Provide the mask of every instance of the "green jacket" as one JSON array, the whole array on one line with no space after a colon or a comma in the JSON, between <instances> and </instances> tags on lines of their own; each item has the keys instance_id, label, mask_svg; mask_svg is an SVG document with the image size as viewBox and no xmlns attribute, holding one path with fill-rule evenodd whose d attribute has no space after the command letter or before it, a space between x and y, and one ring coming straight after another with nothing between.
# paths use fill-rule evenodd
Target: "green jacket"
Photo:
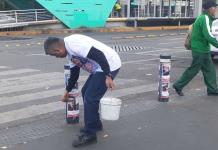
<instances>
[{"instance_id":1,"label":"green jacket","mask_svg":"<svg viewBox=\"0 0 218 150\"><path fill-rule=\"evenodd\" d=\"M210 44L218 48L218 42L214 36L212 35L211 30L212 23L214 19L212 16L207 13L204 13L198 17L193 25L192 34L191 43L191 47L193 52L204 53L210 53Z\"/></svg>"}]
</instances>

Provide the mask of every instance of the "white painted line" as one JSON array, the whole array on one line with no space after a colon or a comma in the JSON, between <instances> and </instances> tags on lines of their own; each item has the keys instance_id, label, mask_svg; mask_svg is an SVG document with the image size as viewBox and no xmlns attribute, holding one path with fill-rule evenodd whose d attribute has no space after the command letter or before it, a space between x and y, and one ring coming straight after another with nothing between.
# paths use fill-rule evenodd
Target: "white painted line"
<instances>
[{"instance_id":1,"label":"white painted line","mask_svg":"<svg viewBox=\"0 0 218 150\"><path fill-rule=\"evenodd\" d=\"M47 90L40 92L34 93L30 93L18 96L8 97L0 97L0 106L4 106L13 104L26 102L31 101L47 98L55 96L61 96L64 92L64 86L63 88L52 90Z\"/></svg>"},{"instance_id":2,"label":"white painted line","mask_svg":"<svg viewBox=\"0 0 218 150\"><path fill-rule=\"evenodd\" d=\"M176 50L172 49L168 48L170 49L165 49L155 50L142 52L134 53L137 54L143 54L152 53L166 51L172 51L172 52ZM184 49L180 50L185 52L185 50Z\"/></svg>"},{"instance_id":3,"label":"white painted line","mask_svg":"<svg viewBox=\"0 0 218 150\"><path fill-rule=\"evenodd\" d=\"M166 51L168 55L171 55L175 53L184 53L184 50L168 50L168 53L166 49L165 53ZM161 53L153 54L147 53L149 54L145 53L141 53L143 54L139 54L137 55L142 55L147 56L145 55L154 56L160 56Z\"/></svg>"},{"instance_id":4,"label":"white painted line","mask_svg":"<svg viewBox=\"0 0 218 150\"><path fill-rule=\"evenodd\" d=\"M145 38L147 36L134 36L137 38Z\"/></svg>"},{"instance_id":5,"label":"white painted line","mask_svg":"<svg viewBox=\"0 0 218 150\"><path fill-rule=\"evenodd\" d=\"M50 73L45 73L30 75L18 77L13 77L2 79L0 79L0 86L1 84L0 90L3 87L7 86L11 86L22 85L36 83L42 82L50 80L63 79L63 73L57 72L54 72Z\"/></svg>"},{"instance_id":6,"label":"white painted line","mask_svg":"<svg viewBox=\"0 0 218 150\"><path fill-rule=\"evenodd\" d=\"M0 90L0 94L15 92L19 92L22 91L35 89L39 88L43 88L51 86L64 85L63 78L63 73L55 72L51 73L48 73L32 75L19 77L3 79L0 79L0 86L1 84Z\"/></svg>"},{"instance_id":7,"label":"white painted line","mask_svg":"<svg viewBox=\"0 0 218 150\"><path fill-rule=\"evenodd\" d=\"M28 118L40 115L45 114L56 111L61 110L64 108L64 103L58 102L53 102L55 103L51 103L42 105L34 105L29 107L16 110L14 110L7 112L1 113L0 115L1 121L0 119L0 124L6 123L19 120L22 119Z\"/></svg>"},{"instance_id":8,"label":"white painted line","mask_svg":"<svg viewBox=\"0 0 218 150\"><path fill-rule=\"evenodd\" d=\"M152 59L145 59L147 60L144 59L140 60L136 60L130 61L122 62L123 65L127 64L136 63L144 62L156 60L159 60L159 58L154 58Z\"/></svg>"},{"instance_id":9,"label":"white painted line","mask_svg":"<svg viewBox=\"0 0 218 150\"><path fill-rule=\"evenodd\" d=\"M20 92L28 90L34 90L32 89L42 88L46 89L47 87L54 86L64 85L63 80L64 79L55 79L53 80L49 80L41 82L39 81L41 80L37 80L37 82L32 83L24 85L9 86L5 87L1 87L0 90L0 94L4 94L16 92Z\"/></svg>"},{"instance_id":10,"label":"white painted line","mask_svg":"<svg viewBox=\"0 0 218 150\"><path fill-rule=\"evenodd\" d=\"M112 39L122 39L122 37L112 37Z\"/></svg>"},{"instance_id":11,"label":"white painted line","mask_svg":"<svg viewBox=\"0 0 218 150\"><path fill-rule=\"evenodd\" d=\"M124 37L124 39L132 39L136 37L133 36L128 36Z\"/></svg>"},{"instance_id":12,"label":"white painted line","mask_svg":"<svg viewBox=\"0 0 218 150\"><path fill-rule=\"evenodd\" d=\"M175 42L171 42L159 43L159 45L166 45L167 44L172 45L174 43L181 43L181 41L177 41Z\"/></svg>"},{"instance_id":13,"label":"white painted line","mask_svg":"<svg viewBox=\"0 0 218 150\"><path fill-rule=\"evenodd\" d=\"M44 53L40 53L38 54L29 54L25 56L49 56Z\"/></svg>"},{"instance_id":14,"label":"white painted line","mask_svg":"<svg viewBox=\"0 0 218 150\"><path fill-rule=\"evenodd\" d=\"M0 72L0 76L11 75L19 74L26 73L36 72L40 70L30 69L15 69L17 70L12 70L4 71Z\"/></svg>"},{"instance_id":15,"label":"white painted line","mask_svg":"<svg viewBox=\"0 0 218 150\"><path fill-rule=\"evenodd\" d=\"M5 69L10 67L4 66L0 66L0 69Z\"/></svg>"},{"instance_id":16,"label":"white painted line","mask_svg":"<svg viewBox=\"0 0 218 150\"><path fill-rule=\"evenodd\" d=\"M52 90L45 90L40 92L24 94L23 95L8 97L0 97L0 106L3 106L13 104L25 102L29 101L33 101L35 100L47 98L55 96L61 96L63 93L65 89L63 85L63 88L56 89ZM115 85L122 85L127 84L131 82L135 82L140 80L134 79L122 79L118 78L116 79L115 80ZM83 77L82 80L85 80L85 77ZM80 82L82 82L81 79ZM62 82L64 82L63 80Z\"/></svg>"},{"instance_id":17,"label":"white painted line","mask_svg":"<svg viewBox=\"0 0 218 150\"><path fill-rule=\"evenodd\" d=\"M169 38L166 40L170 41L183 40L185 39L183 38Z\"/></svg>"},{"instance_id":18,"label":"white painted line","mask_svg":"<svg viewBox=\"0 0 218 150\"><path fill-rule=\"evenodd\" d=\"M158 36L168 36L168 34L161 34Z\"/></svg>"},{"instance_id":19,"label":"white painted line","mask_svg":"<svg viewBox=\"0 0 218 150\"><path fill-rule=\"evenodd\" d=\"M157 35L146 35L149 37L157 37Z\"/></svg>"},{"instance_id":20,"label":"white painted line","mask_svg":"<svg viewBox=\"0 0 218 150\"><path fill-rule=\"evenodd\" d=\"M34 117L40 115L49 113L65 109L65 103L58 101L59 102L54 102L46 104L39 105L35 105L20 109L6 112L0 113L0 124L6 123L23 119ZM109 92L105 95L108 96L120 97L124 96L146 92L157 90L157 84L152 84L148 85L139 86L128 88L112 91L114 92ZM79 97L81 103L82 101L81 96L80 98Z\"/></svg>"},{"instance_id":21,"label":"white painted line","mask_svg":"<svg viewBox=\"0 0 218 150\"><path fill-rule=\"evenodd\" d=\"M152 84L144 85L133 87L121 89L112 91L113 92L109 91L106 94L106 96L108 96L121 97L133 94L137 94L145 92L149 92L154 91L158 89L158 83L156 84Z\"/></svg>"},{"instance_id":22,"label":"white painted line","mask_svg":"<svg viewBox=\"0 0 218 150\"><path fill-rule=\"evenodd\" d=\"M175 49L184 49L185 51L185 47L181 46L179 47L172 47Z\"/></svg>"}]
</instances>

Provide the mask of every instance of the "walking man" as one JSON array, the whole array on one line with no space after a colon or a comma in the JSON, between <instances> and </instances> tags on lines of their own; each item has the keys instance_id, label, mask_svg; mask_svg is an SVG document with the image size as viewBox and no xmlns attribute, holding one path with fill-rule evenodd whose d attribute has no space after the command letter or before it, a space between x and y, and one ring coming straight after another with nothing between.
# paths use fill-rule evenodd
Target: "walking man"
<instances>
[{"instance_id":1,"label":"walking man","mask_svg":"<svg viewBox=\"0 0 218 150\"><path fill-rule=\"evenodd\" d=\"M217 4L213 1L208 1L203 4L204 13L196 19L196 20L193 25L191 41L192 57L193 58L191 66L187 68L179 80L174 83L173 86L176 92L179 96L183 96L184 95L182 91L182 90L197 74L201 69L202 72L204 77L204 81L207 87L207 95L210 96L218 96L218 92L216 80L216 71L213 63L211 58L210 45L211 44L216 47L218 48L218 42L215 37L211 34L211 26L215 16Z\"/></svg>"}]
</instances>

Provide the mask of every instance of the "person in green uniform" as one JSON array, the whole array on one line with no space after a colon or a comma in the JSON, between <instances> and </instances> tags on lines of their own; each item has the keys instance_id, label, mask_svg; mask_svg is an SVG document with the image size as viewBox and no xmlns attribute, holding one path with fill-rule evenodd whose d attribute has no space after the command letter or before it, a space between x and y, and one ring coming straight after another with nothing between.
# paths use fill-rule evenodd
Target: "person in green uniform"
<instances>
[{"instance_id":1,"label":"person in green uniform","mask_svg":"<svg viewBox=\"0 0 218 150\"><path fill-rule=\"evenodd\" d=\"M117 1L114 7L115 11L118 13L118 17L122 17L121 12L121 6L120 2Z\"/></svg>"},{"instance_id":2,"label":"person in green uniform","mask_svg":"<svg viewBox=\"0 0 218 150\"><path fill-rule=\"evenodd\" d=\"M211 58L210 45L211 44L216 47L218 48L218 42L215 37L211 34L211 28L213 20L215 20L216 6L218 5L213 1L208 1L203 4L203 6L204 12L197 18L193 25L191 41L192 57L193 59L190 67L187 68L183 74L180 79L173 84L173 87L178 95L180 96L184 96L182 89L197 75L200 70L202 71L204 77L204 81L207 87L207 95L210 96L218 96L218 92L216 80L216 71L213 63Z\"/></svg>"}]
</instances>

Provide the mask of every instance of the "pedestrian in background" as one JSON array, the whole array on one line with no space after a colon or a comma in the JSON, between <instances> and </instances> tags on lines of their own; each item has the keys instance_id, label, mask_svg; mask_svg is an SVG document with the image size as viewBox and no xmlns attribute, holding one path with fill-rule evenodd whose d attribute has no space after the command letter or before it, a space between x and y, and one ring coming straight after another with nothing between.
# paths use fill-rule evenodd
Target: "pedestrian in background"
<instances>
[{"instance_id":1,"label":"pedestrian in background","mask_svg":"<svg viewBox=\"0 0 218 150\"><path fill-rule=\"evenodd\" d=\"M96 132L103 129L102 123L99 116L99 104L100 100L106 92L108 88L114 89L115 85L113 80L118 73L121 66L121 61L119 55L113 49L102 43L90 37L83 35L75 34L62 39L54 37L50 37L45 41L44 45L45 53L49 55L54 56L61 58L67 57L70 67L71 75L68 83L69 83L63 96L62 101L66 102L68 99L69 93L75 85L79 77L80 72L80 68L81 68L89 72L90 74L81 91L84 105L84 127L80 129L80 133L77 138L73 142L73 146L77 147L97 142L97 137Z\"/></svg>"},{"instance_id":2,"label":"pedestrian in background","mask_svg":"<svg viewBox=\"0 0 218 150\"><path fill-rule=\"evenodd\" d=\"M191 42L192 58L193 58L191 66L187 68L179 80L174 83L173 86L176 92L179 96L183 96L184 95L182 91L183 88L197 75L200 70L202 71L204 77L204 81L207 87L207 95L210 96L218 96L218 92L216 80L216 71L213 63L211 58L210 45L211 44L216 47L218 48L218 42L215 37L211 34L211 28L213 20L215 20L216 6L218 5L214 2L212 1L208 1L203 4L203 6L204 12L197 18L193 25L191 40Z\"/></svg>"},{"instance_id":3,"label":"pedestrian in background","mask_svg":"<svg viewBox=\"0 0 218 150\"><path fill-rule=\"evenodd\" d=\"M118 17L122 17L121 12L122 6L121 8L121 3L118 1L117 1L114 7L114 10L117 12L118 16Z\"/></svg>"}]
</instances>

